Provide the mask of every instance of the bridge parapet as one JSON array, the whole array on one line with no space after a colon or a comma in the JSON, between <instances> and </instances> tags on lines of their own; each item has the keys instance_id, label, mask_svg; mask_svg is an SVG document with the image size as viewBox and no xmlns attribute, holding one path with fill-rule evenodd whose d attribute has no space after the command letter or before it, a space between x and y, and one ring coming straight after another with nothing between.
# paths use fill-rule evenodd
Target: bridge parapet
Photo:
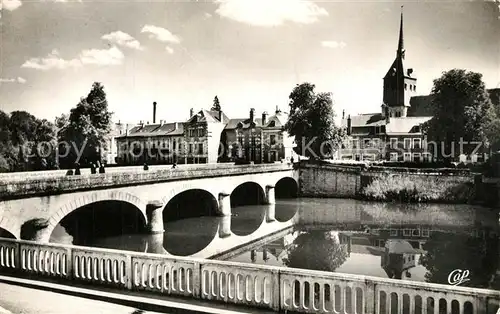
<instances>
[{"instance_id":1,"label":"bridge parapet","mask_svg":"<svg viewBox=\"0 0 500 314\"><path fill-rule=\"evenodd\" d=\"M30 177L23 179L16 177L11 180L5 177L0 179L0 200L3 200L44 195L53 195L77 191L94 190L127 186L157 183L172 181L237 175L254 174L291 170L292 166L286 163L276 163L274 164L244 165L220 164L213 164L194 167L183 167L172 169L163 169L154 171L130 172L117 172L101 174L87 174L76 176L50 176Z\"/></svg>"},{"instance_id":2,"label":"bridge parapet","mask_svg":"<svg viewBox=\"0 0 500 314\"><path fill-rule=\"evenodd\" d=\"M43 244L27 241L0 239L0 272L16 276L44 279L57 277L69 284L86 282L98 286L104 286L122 289L216 301L270 309L277 311L290 311L306 313L333 313L338 306L337 302L350 313L379 313L381 307L386 310L397 302L397 312L402 313L404 308L409 307L412 314L416 308L424 308L429 312L437 313L444 301L448 311L457 306L461 314L468 306L475 313L494 313L498 310L500 302L500 292L492 290L468 288L445 285L326 272L266 266L189 258L174 258L160 255L54 244ZM362 302L356 302L356 298L361 298Z\"/></svg>"}]
</instances>

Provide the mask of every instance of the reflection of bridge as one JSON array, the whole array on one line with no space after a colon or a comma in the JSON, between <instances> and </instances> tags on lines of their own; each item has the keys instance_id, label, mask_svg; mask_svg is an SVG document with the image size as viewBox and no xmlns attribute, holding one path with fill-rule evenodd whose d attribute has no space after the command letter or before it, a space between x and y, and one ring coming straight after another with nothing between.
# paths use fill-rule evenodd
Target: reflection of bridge
<instances>
[{"instance_id":1,"label":"reflection of bridge","mask_svg":"<svg viewBox=\"0 0 500 314\"><path fill-rule=\"evenodd\" d=\"M126 216L124 212L132 213L143 227L153 233L163 232L163 214L168 215L178 213L189 204L191 209L224 216L231 215L231 204L274 204L275 189L297 190L297 173L287 164L270 164L266 165L236 166L232 165L213 165L137 173L116 173L74 176L51 176L39 178L21 178L14 176L12 180L4 179L0 184L0 236L7 236L43 242L48 242L55 227L66 217L80 214L85 209L94 210L94 220L98 223L102 221L109 225L118 221L106 210L96 210L99 204L105 203L114 207L125 207L119 216ZM268 212L268 220L274 220L274 212Z\"/></svg>"},{"instance_id":2,"label":"reflection of bridge","mask_svg":"<svg viewBox=\"0 0 500 314\"><path fill-rule=\"evenodd\" d=\"M445 285L413 282L364 276L255 265L189 258L171 258L158 255L92 248L39 243L15 240L0 239L0 269L2 273L16 276L52 280L67 284L68 289L90 283L96 289L130 292L139 291L146 295L158 295L181 296L210 301L217 301L280 311L291 311L315 313L387 313L386 308L396 306L396 313L403 313L403 309L409 309L408 313L415 313L415 309L425 308L428 313L438 313L443 306L448 313L464 313L471 309L475 313L496 313L500 300L500 292L491 290L457 287ZM347 299L347 295L356 296Z\"/></svg>"}]
</instances>

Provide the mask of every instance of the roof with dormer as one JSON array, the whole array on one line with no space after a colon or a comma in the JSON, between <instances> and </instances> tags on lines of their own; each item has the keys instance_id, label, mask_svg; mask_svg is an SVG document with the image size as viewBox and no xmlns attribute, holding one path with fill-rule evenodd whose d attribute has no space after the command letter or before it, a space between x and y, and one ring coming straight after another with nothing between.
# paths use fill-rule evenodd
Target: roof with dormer
<instances>
[{"instance_id":1,"label":"roof with dormer","mask_svg":"<svg viewBox=\"0 0 500 314\"><path fill-rule=\"evenodd\" d=\"M250 118L242 118L230 119L225 128L225 130L231 130L239 128L243 128L244 129L253 127L280 128L284 126L287 121L287 113L279 112L274 115L266 118L266 124L262 125L262 118L254 118L254 122L252 125Z\"/></svg>"},{"instance_id":2,"label":"roof with dormer","mask_svg":"<svg viewBox=\"0 0 500 314\"><path fill-rule=\"evenodd\" d=\"M123 134L116 138L135 137L140 137L163 136L168 136L183 135L183 122L173 122L175 123L153 124L138 125L129 130L128 135ZM177 128L175 127L177 123Z\"/></svg>"},{"instance_id":3,"label":"roof with dormer","mask_svg":"<svg viewBox=\"0 0 500 314\"><path fill-rule=\"evenodd\" d=\"M198 122L202 122L213 123L217 122L228 123L230 119L226 116L224 112L222 112L222 121L219 120L219 111L217 111L203 110L205 109L201 110L195 114L189 119L188 119L187 123Z\"/></svg>"}]
</instances>

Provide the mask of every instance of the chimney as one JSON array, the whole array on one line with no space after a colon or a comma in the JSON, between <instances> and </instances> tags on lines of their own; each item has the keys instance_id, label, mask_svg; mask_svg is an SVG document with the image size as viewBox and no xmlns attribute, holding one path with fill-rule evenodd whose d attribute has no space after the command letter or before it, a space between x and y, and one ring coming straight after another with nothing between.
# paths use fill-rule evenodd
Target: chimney
<instances>
[{"instance_id":1,"label":"chimney","mask_svg":"<svg viewBox=\"0 0 500 314\"><path fill-rule=\"evenodd\" d=\"M343 110L342 113L342 119L346 118L345 117L345 110Z\"/></svg>"},{"instance_id":2,"label":"chimney","mask_svg":"<svg viewBox=\"0 0 500 314\"><path fill-rule=\"evenodd\" d=\"M254 122L254 114L255 110L256 109L252 108L250 110L250 121L253 122Z\"/></svg>"},{"instance_id":3,"label":"chimney","mask_svg":"<svg viewBox=\"0 0 500 314\"><path fill-rule=\"evenodd\" d=\"M278 107L277 105L276 107L275 114L279 114L281 112Z\"/></svg>"},{"instance_id":4,"label":"chimney","mask_svg":"<svg viewBox=\"0 0 500 314\"><path fill-rule=\"evenodd\" d=\"M178 122L175 122L174 125L174 130L177 130L178 128Z\"/></svg>"},{"instance_id":5,"label":"chimney","mask_svg":"<svg viewBox=\"0 0 500 314\"><path fill-rule=\"evenodd\" d=\"M194 114L194 110L192 107L190 110L190 114L189 118L191 118Z\"/></svg>"},{"instance_id":6,"label":"chimney","mask_svg":"<svg viewBox=\"0 0 500 314\"><path fill-rule=\"evenodd\" d=\"M153 102L153 124L157 123L156 122L156 109L157 103L155 102Z\"/></svg>"},{"instance_id":7,"label":"chimney","mask_svg":"<svg viewBox=\"0 0 500 314\"><path fill-rule=\"evenodd\" d=\"M347 135L351 135L352 131L351 119L350 115L348 115L347 122Z\"/></svg>"},{"instance_id":8,"label":"chimney","mask_svg":"<svg viewBox=\"0 0 500 314\"><path fill-rule=\"evenodd\" d=\"M125 135L128 136L129 135L129 131L128 124L126 124L125 127Z\"/></svg>"},{"instance_id":9,"label":"chimney","mask_svg":"<svg viewBox=\"0 0 500 314\"><path fill-rule=\"evenodd\" d=\"M262 114L262 124L264 127L267 123L267 116L268 114L265 110Z\"/></svg>"},{"instance_id":10,"label":"chimney","mask_svg":"<svg viewBox=\"0 0 500 314\"><path fill-rule=\"evenodd\" d=\"M223 117L222 110L219 110L219 117L218 117L220 122L223 122Z\"/></svg>"},{"instance_id":11,"label":"chimney","mask_svg":"<svg viewBox=\"0 0 500 314\"><path fill-rule=\"evenodd\" d=\"M160 126L164 126L163 125L165 121L164 120L160 120Z\"/></svg>"},{"instance_id":12,"label":"chimney","mask_svg":"<svg viewBox=\"0 0 500 314\"><path fill-rule=\"evenodd\" d=\"M407 69L407 76L411 76L412 72L413 74L413 70L414 69L411 68Z\"/></svg>"}]
</instances>

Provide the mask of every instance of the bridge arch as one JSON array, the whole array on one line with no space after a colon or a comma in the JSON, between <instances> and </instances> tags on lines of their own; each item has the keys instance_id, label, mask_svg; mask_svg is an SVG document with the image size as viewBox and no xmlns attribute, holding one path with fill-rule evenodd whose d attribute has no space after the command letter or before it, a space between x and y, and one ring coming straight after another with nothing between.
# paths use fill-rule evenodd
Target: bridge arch
<instances>
[{"instance_id":1,"label":"bridge arch","mask_svg":"<svg viewBox=\"0 0 500 314\"><path fill-rule=\"evenodd\" d=\"M299 191L299 187L298 183L295 178L287 176L282 178L281 178L274 184L275 188L275 195L276 199L290 198L294 198L298 197Z\"/></svg>"},{"instance_id":2,"label":"bridge arch","mask_svg":"<svg viewBox=\"0 0 500 314\"><path fill-rule=\"evenodd\" d=\"M16 234L19 234L13 230L12 229L13 224L11 223L7 217L3 217L1 218L0 219L0 238L8 238L17 239Z\"/></svg>"},{"instance_id":3,"label":"bridge arch","mask_svg":"<svg viewBox=\"0 0 500 314\"><path fill-rule=\"evenodd\" d=\"M190 218L204 216L216 216L219 212L217 198L214 193L198 187L193 187L181 190L171 197L167 197L163 198L163 202L164 206L163 211L163 218L164 222L187 218Z\"/></svg>"},{"instance_id":4,"label":"bridge arch","mask_svg":"<svg viewBox=\"0 0 500 314\"><path fill-rule=\"evenodd\" d=\"M77 210L85 207L89 205L104 202L115 201L131 205L137 209L144 221L144 223L147 223L146 208L146 203L139 198L129 193L118 191L99 191L91 194L87 194L68 203L58 209L48 220L48 227L44 230L43 241L48 243L52 233L58 224L66 217Z\"/></svg>"},{"instance_id":5,"label":"bridge arch","mask_svg":"<svg viewBox=\"0 0 500 314\"><path fill-rule=\"evenodd\" d=\"M259 183L252 181L248 181L240 184L234 187L230 192L230 199L231 207L241 206L248 205L260 205L265 203L266 195L266 191L264 187Z\"/></svg>"}]
</instances>

